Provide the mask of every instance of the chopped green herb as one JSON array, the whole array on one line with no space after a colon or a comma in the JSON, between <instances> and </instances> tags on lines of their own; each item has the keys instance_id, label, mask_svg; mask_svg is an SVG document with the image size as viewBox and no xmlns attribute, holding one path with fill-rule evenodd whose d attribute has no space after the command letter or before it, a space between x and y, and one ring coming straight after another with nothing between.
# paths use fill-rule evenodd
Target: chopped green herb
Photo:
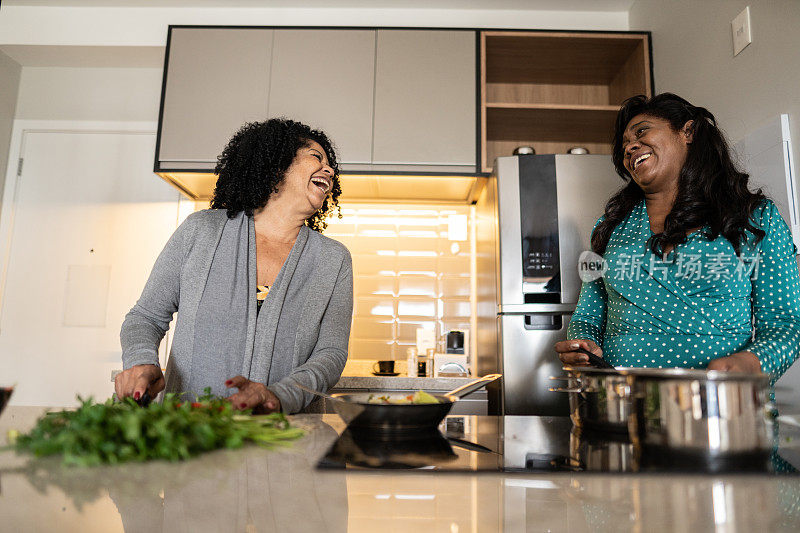
<instances>
[{"instance_id":1,"label":"chopped green herb","mask_svg":"<svg viewBox=\"0 0 800 533\"><path fill-rule=\"evenodd\" d=\"M276 413L260 416L251 416L248 411L235 411L228 400L210 395L210 390L206 388L206 395L199 398L197 402L182 402L176 394L166 394L162 403L153 403L143 409L131 398L116 402L110 399L103 403L78 398L81 404L77 410L48 413L39 419L35 427L28 434L17 434L11 443L19 451L27 451L38 457L61 454L65 465L89 466L156 459L174 461L187 459L200 453L221 448L238 448L250 442L269 447L299 438L305 433L302 429L292 427L284 414Z\"/></svg>"}]
</instances>

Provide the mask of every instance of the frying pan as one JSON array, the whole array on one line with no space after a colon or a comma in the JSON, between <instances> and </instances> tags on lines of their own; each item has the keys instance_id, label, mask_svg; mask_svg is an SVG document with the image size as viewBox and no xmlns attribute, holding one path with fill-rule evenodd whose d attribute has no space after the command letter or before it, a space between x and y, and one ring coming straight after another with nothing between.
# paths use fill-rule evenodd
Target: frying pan
<instances>
[{"instance_id":1,"label":"frying pan","mask_svg":"<svg viewBox=\"0 0 800 533\"><path fill-rule=\"evenodd\" d=\"M337 413L347 423L350 430L356 432L362 431L379 432L435 431L437 426L447 415L457 400L475 391L500 378L502 374L489 374L444 394L432 394L440 402L433 404L379 404L369 403L369 397L385 396L391 399L405 398L408 393L341 393L330 395L314 391L296 383L297 387L305 391L329 399Z\"/></svg>"}]
</instances>

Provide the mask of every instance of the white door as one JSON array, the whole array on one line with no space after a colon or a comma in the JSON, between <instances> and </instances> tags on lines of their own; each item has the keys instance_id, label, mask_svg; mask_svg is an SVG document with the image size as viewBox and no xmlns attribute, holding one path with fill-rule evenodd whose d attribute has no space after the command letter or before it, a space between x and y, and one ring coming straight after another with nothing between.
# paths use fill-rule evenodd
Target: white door
<instances>
[{"instance_id":1,"label":"white door","mask_svg":"<svg viewBox=\"0 0 800 533\"><path fill-rule=\"evenodd\" d=\"M136 301L159 252L177 225L179 194L152 172L155 135L151 133L125 133L28 131L23 134L22 147L23 167L12 198L4 198L3 209L13 209L13 221L3 229L10 238L9 255L1 259L6 273L0 294L0 382L18 384L11 401L16 405L65 406L76 404L76 395L103 400L112 395L111 370L121 368L119 332L124 316Z\"/></svg>"}]
</instances>

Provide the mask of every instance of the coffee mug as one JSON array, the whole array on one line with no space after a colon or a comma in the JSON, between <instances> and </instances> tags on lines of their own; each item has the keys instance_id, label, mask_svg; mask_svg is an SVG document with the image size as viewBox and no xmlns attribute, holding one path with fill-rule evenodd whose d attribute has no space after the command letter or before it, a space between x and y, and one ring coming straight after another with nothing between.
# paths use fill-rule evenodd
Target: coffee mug
<instances>
[{"instance_id":1,"label":"coffee mug","mask_svg":"<svg viewBox=\"0 0 800 533\"><path fill-rule=\"evenodd\" d=\"M381 360L376 362L373 366L373 372L385 374L394 372L394 368L395 360Z\"/></svg>"},{"instance_id":2,"label":"coffee mug","mask_svg":"<svg viewBox=\"0 0 800 533\"><path fill-rule=\"evenodd\" d=\"M452 330L447 333L446 338L447 342L446 353L460 354L464 354L464 332L459 330Z\"/></svg>"}]
</instances>

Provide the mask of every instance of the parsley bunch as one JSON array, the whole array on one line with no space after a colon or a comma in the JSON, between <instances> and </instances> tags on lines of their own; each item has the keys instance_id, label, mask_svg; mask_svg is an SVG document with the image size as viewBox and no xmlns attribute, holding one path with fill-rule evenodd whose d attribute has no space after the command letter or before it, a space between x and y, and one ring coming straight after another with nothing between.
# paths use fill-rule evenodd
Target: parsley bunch
<instances>
[{"instance_id":1,"label":"parsley bunch","mask_svg":"<svg viewBox=\"0 0 800 533\"><path fill-rule=\"evenodd\" d=\"M81 405L77 410L48 413L41 418L29 433L16 436L14 445L17 450L30 452L38 457L61 454L65 465L87 466L156 459L173 461L184 460L204 452L222 448L238 448L249 442L269 447L299 438L305 433L302 429L292 427L284 414L277 413L261 416L250 416L245 412L234 411L232 405L224 399L211 396L206 388L206 395L193 402L182 402L177 394L166 394L162 403L153 403L143 409L131 398L116 402L110 399L103 403L80 399Z\"/></svg>"}]
</instances>

